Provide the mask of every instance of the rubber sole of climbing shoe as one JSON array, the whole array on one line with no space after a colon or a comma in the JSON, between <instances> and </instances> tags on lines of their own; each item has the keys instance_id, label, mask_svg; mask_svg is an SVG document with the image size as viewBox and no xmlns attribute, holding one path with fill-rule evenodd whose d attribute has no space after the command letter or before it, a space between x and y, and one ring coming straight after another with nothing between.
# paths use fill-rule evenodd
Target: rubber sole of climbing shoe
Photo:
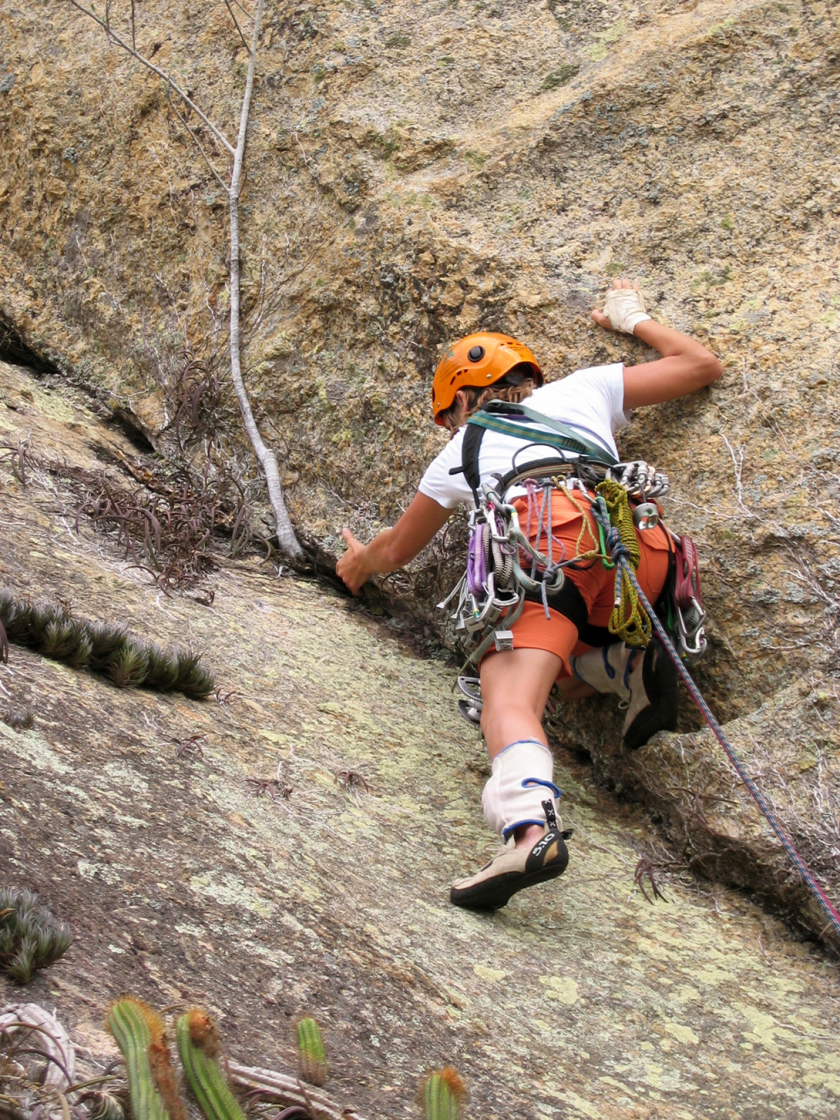
<instances>
[{"instance_id":1,"label":"rubber sole of climbing shoe","mask_svg":"<svg viewBox=\"0 0 840 1120\"><path fill-rule=\"evenodd\" d=\"M551 829L529 850L515 848L512 840L484 867L474 875L456 882L450 890L450 902L460 907L481 910L496 910L505 906L512 896L521 890L558 877L566 870L569 858L566 844L560 832Z\"/></svg>"},{"instance_id":2,"label":"rubber sole of climbing shoe","mask_svg":"<svg viewBox=\"0 0 840 1120\"><path fill-rule=\"evenodd\" d=\"M641 668L633 670L628 681L631 693L631 701L624 730L623 743L628 750L636 750L645 745L654 734L662 730L673 731L677 728L679 705L679 675L676 667L660 642L654 637L646 648Z\"/></svg>"}]
</instances>

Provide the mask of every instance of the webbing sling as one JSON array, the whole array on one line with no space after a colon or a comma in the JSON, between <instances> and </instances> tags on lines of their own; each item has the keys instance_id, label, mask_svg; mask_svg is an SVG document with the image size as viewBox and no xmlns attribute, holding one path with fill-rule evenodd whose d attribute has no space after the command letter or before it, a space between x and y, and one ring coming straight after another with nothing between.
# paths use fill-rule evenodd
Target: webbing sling
<instances>
[{"instance_id":1,"label":"webbing sling","mask_svg":"<svg viewBox=\"0 0 840 1120\"><path fill-rule=\"evenodd\" d=\"M492 400L468 418L462 449L462 467L451 470L451 474L463 472L467 482L476 497L480 483L479 462L480 445L486 429L521 440L593 458L612 466L618 462L610 450L602 445L591 442L577 428L552 419L522 404L513 404L499 400ZM551 430L537 432L528 429L533 422ZM519 419L505 419L514 416Z\"/></svg>"},{"instance_id":2,"label":"webbing sling","mask_svg":"<svg viewBox=\"0 0 840 1120\"><path fill-rule=\"evenodd\" d=\"M549 441L544 439L547 433L541 432L537 434L541 443L600 459L610 465L615 465L618 461L612 453L598 438L596 434L587 429L557 421L523 404L514 404L494 399L486 404L469 418L467 422L520 439L529 437L523 435L522 424L536 423L550 429L551 437ZM586 435L592 436L598 443L587 440ZM504 416L517 417L517 420L505 420Z\"/></svg>"}]
</instances>

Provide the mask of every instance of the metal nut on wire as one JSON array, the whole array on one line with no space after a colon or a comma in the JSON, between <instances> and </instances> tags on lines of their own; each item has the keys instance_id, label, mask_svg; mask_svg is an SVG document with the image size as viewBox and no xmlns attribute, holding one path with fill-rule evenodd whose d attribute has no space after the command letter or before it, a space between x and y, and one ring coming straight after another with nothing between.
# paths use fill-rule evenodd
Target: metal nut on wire
<instances>
[{"instance_id":1,"label":"metal nut on wire","mask_svg":"<svg viewBox=\"0 0 840 1120\"><path fill-rule=\"evenodd\" d=\"M645 502L638 505L633 512L633 520L636 527L639 531L643 531L655 528L659 522L659 512L658 507L653 503L649 502Z\"/></svg>"}]
</instances>

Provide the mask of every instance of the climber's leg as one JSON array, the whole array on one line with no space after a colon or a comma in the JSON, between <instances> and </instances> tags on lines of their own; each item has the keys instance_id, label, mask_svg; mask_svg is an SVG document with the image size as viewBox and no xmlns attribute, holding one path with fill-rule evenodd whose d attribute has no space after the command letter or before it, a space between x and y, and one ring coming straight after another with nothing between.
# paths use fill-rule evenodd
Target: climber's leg
<instances>
[{"instance_id":1,"label":"climber's leg","mask_svg":"<svg viewBox=\"0 0 840 1120\"><path fill-rule=\"evenodd\" d=\"M478 873L454 883L450 897L456 905L486 909L500 908L519 890L563 874L569 858L554 807L560 792L553 782L553 760L541 723L545 703L562 660L546 650L524 649L495 653L485 658L480 669L483 699L482 728L492 762L492 774L485 787L482 800L485 816L491 828L502 836L506 847Z\"/></svg>"},{"instance_id":2,"label":"climber's leg","mask_svg":"<svg viewBox=\"0 0 840 1120\"><path fill-rule=\"evenodd\" d=\"M572 669L578 678L598 692L617 694L627 707L623 730L623 743L629 749L638 749L660 730L676 730L679 704L678 672L659 640L654 636L645 650L634 650L619 642L572 658Z\"/></svg>"}]
</instances>

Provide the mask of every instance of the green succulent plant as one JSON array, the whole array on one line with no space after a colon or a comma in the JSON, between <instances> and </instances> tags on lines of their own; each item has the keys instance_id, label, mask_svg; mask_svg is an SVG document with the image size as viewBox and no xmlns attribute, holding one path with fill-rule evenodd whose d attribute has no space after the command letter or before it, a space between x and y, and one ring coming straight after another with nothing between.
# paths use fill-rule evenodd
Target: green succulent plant
<instances>
[{"instance_id":1,"label":"green succulent plant","mask_svg":"<svg viewBox=\"0 0 840 1120\"><path fill-rule=\"evenodd\" d=\"M176 688L188 696L197 699L203 699L210 695L215 689L215 682L210 674L200 666L200 655L190 651L181 651L178 655L178 681Z\"/></svg>"},{"instance_id":2,"label":"green succulent plant","mask_svg":"<svg viewBox=\"0 0 840 1120\"><path fill-rule=\"evenodd\" d=\"M57 624L67 621L67 616L63 610L48 603L39 602L31 605L29 612L29 629L26 644L38 648L42 648L46 640L51 627Z\"/></svg>"},{"instance_id":3,"label":"green succulent plant","mask_svg":"<svg viewBox=\"0 0 840 1120\"><path fill-rule=\"evenodd\" d=\"M323 1084L327 1076L327 1066L325 1050L319 1026L313 1018L309 1017L299 1020L296 1028L299 1066L301 1078L313 1084L319 1086Z\"/></svg>"},{"instance_id":4,"label":"green succulent plant","mask_svg":"<svg viewBox=\"0 0 840 1120\"><path fill-rule=\"evenodd\" d=\"M92 643L87 630L83 628L79 634L75 648L71 650L66 659L70 666L77 669L84 669L89 665L92 654Z\"/></svg>"},{"instance_id":5,"label":"green succulent plant","mask_svg":"<svg viewBox=\"0 0 840 1120\"><path fill-rule=\"evenodd\" d=\"M233 1095L218 1060L220 1049L215 1025L209 1015L199 1009L193 1009L178 1018L176 1029L176 1040L178 1051L188 1084L206 1120L245 1120L244 1114Z\"/></svg>"},{"instance_id":6,"label":"green succulent plant","mask_svg":"<svg viewBox=\"0 0 840 1120\"><path fill-rule=\"evenodd\" d=\"M78 657L84 648L90 650L90 642L87 636L84 623L65 616L54 618L46 624L40 644L40 652L48 658L69 661ZM89 654L84 660L83 665L89 658Z\"/></svg>"},{"instance_id":7,"label":"green succulent plant","mask_svg":"<svg viewBox=\"0 0 840 1120\"><path fill-rule=\"evenodd\" d=\"M440 1070L432 1072L422 1083L422 1101L424 1109L425 1120L459 1120L462 1114L462 1103L466 1095L466 1088L461 1078L453 1067L447 1066Z\"/></svg>"},{"instance_id":8,"label":"green succulent plant","mask_svg":"<svg viewBox=\"0 0 840 1120\"><path fill-rule=\"evenodd\" d=\"M148 658L148 670L144 683L145 687L161 691L171 691L178 686L180 671L179 654L152 644L147 648Z\"/></svg>"},{"instance_id":9,"label":"green succulent plant","mask_svg":"<svg viewBox=\"0 0 840 1120\"><path fill-rule=\"evenodd\" d=\"M134 643L125 643L109 662L106 669L106 673L118 688L137 687L145 681L148 670L148 655L145 649Z\"/></svg>"},{"instance_id":10,"label":"green succulent plant","mask_svg":"<svg viewBox=\"0 0 840 1120\"><path fill-rule=\"evenodd\" d=\"M29 644L33 606L26 600L16 600L9 595L4 601L0 601L0 614L9 641L21 644Z\"/></svg>"},{"instance_id":11,"label":"green succulent plant","mask_svg":"<svg viewBox=\"0 0 840 1120\"><path fill-rule=\"evenodd\" d=\"M30 891L6 887L0 889L0 968L16 983L27 984L37 970L48 967L64 954L72 941L72 933L68 925L56 920L48 909L38 904L37 895Z\"/></svg>"},{"instance_id":12,"label":"green succulent plant","mask_svg":"<svg viewBox=\"0 0 840 1120\"><path fill-rule=\"evenodd\" d=\"M78 669L88 668L105 674L119 687L146 687L160 691L179 690L190 698L204 700L217 689L213 676L199 664L200 655L191 651L173 650L133 637L123 626L74 618L67 607L16 598L10 589L0 587L0 661L7 658L7 641L25 645L36 649L47 657L64 661Z\"/></svg>"},{"instance_id":13,"label":"green succulent plant","mask_svg":"<svg viewBox=\"0 0 840 1120\"><path fill-rule=\"evenodd\" d=\"M123 627L101 622L88 623L87 632L91 642L91 654L90 667L100 671L104 670L115 655L124 647L128 639L127 633Z\"/></svg>"}]
</instances>

